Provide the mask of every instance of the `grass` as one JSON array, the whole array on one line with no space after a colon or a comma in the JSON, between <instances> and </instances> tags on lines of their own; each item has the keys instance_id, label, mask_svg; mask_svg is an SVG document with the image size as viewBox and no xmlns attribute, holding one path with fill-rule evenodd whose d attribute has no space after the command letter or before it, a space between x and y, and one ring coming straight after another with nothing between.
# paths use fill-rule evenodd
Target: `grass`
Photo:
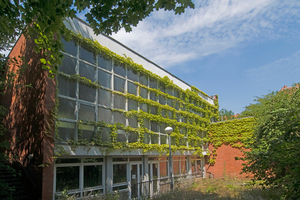
<instances>
[{"instance_id":1,"label":"grass","mask_svg":"<svg viewBox=\"0 0 300 200\"><path fill-rule=\"evenodd\" d=\"M183 189L175 189L173 193L164 194L158 197L155 197L154 200L198 200L217 200L215 199L222 200L278 200L282 195L282 191L279 189L263 188L259 185L250 184L249 180L243 179L196 179L190 187Z\"/></svg>"}]
</instances>

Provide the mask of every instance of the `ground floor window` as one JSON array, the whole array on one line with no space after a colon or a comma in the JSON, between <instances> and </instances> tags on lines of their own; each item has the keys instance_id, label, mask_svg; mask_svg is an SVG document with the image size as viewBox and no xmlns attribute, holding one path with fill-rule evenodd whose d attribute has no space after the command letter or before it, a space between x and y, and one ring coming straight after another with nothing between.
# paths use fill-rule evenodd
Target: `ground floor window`
<instances>
[{"instance_id":1,"label":"ground floor window","mask_svg":"<svg viewBox=\"0 0 300 200\"><path fill-rule=\"evenodd\" d=\"M73 158L71 159L65 158L61 159L57 159L55 163L54 187L55 195L58 199L63 193L68 193L69 196L77 197L77 198L81 197L94 195L103 193L104 187L104 171L103 158Z\"/></svg>"}]
</instances>

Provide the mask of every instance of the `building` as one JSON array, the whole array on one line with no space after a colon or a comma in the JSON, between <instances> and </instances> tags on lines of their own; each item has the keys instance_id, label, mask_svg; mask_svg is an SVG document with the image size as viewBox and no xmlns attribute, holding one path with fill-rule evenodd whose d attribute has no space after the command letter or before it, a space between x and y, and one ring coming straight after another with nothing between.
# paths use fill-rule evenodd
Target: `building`
<instances>
[{"instance_id":1,"label":"building","mask_svg":"<svg viewBox=\"0 0 300 200\"><path fill-rule=\"evenodd\" d=\"M65 47L63 62L55 79L49 78L47 72L42 70L39 55L33 52L34 43L21 36L10 53L10 58L15 57L19 62L27 63L27 67L16 77L15 84L30 85L30 87L17 87L7 92L6 105L9 110L6 120L7 127L11 132L12 153L26 170L34 191L43 199L54 199L66 191L70 194L81 197L98 193L105 194L118 191L126 197L140 197L144 195L155 195L169 184L168 148L170 140L163 130L169 125L175 130L171 135L173 162L173 173L176 180L195 177L205 177L205 161L204 157L206 149L202 139L210 122L218 117L218 101L216 96L211 97L194 87L189 85L160 67L112 38L105 35L94 35L92 29L84 22L78 19L66 20L66 26L74 33L73 40L67 42L63 40ZM12 62L10 71L18 71L18 64ZM21 60L19 55L26 59Z\"/></svg>"}]
</instances>

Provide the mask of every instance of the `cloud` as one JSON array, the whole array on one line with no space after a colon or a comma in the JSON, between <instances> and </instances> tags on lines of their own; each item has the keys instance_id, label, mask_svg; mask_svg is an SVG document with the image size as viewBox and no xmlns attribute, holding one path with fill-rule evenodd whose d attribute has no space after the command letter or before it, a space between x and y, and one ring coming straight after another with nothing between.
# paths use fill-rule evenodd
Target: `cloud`
<instances>
[{"instance_id":1,"label":"cloud","mask_svg":"<svg viewBox=\"0 0 300 200\"><path fill-rule=\"evenodd\" d=\"M246 70L245 69L244 74L252 80L255 80L259 82L267 82L267 84L269 84L274 81L278 81L283 79L286 80L285 78L294 75L300 74L300 51L297 51L297 52L288 57L280 59L276 61L260 67ZM271 80L273 81L268 81Z\"/></svg>"},{"instance_id":2,"label":"cloud","mask_svg":"<svg viewBox=\"0 0 300 200\"><path fill-rule=\"evenodd\" d=\"M221 52L239 45L273 39L286 37L289 35L295 35L299 34L298 25L300 2L294 1L285 2L270 0L254 0L250 1L244 0L218 0L214 1L196 1L196 9L188 9L184 14L176 15L170 11L156 11L143 21L138 24L131 33L127 33L123 30L112 36L126 45L165 68L174 66L182 62L193 59L198 59L202 57Z\"/></svg>"}]
</instances>

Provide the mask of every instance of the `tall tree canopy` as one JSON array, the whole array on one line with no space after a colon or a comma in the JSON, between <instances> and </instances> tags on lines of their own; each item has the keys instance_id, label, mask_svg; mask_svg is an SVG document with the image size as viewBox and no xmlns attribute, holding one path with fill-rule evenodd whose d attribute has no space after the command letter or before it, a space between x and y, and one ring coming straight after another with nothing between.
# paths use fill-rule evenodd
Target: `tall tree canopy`
<instances>
[{"instance_id":1,"label":"tall tree canopy","mask_svg":"<svg viewBox=\"0 0 300 200\"><path fill-rule=\"evenodd\" d=\"M254 174L254 180L263 180L266 185L281 187L285 191L286 199L300 199L300 132L300 89L294 86L293 88L277 92L273 92L255 100L259 103L247 106L244 113L255 116L257 123L253 137L254 142L247 147L252 150L245 152L245 159L247 163L244 167L244 172L249 172Z\"/></svg>"}]
</instances>

